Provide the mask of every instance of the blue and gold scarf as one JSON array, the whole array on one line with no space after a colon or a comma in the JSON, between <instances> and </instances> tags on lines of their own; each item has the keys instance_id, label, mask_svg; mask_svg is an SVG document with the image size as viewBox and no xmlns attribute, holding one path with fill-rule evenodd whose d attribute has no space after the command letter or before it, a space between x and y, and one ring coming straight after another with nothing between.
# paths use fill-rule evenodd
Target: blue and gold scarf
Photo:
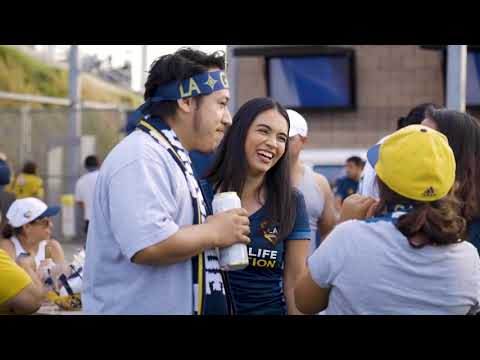
<instances>
[{"instance_id":1,"label":"blue and gold scarf","mask_svg":"<svg viewBox=\"0 0 480 360\"><path fill-rule=\"evenodd\" d=\"M218 249L210 249L196 256L192 257L192 272L194 300L193 309L193 313L197 315L225 315L233 313L233 305L231 296L228 285L228 281L224 272L220 270L218 254ZM207 215L207 209L202 192L193 171L191 161L187 152L184 148L173 130L162 120L158 118L153 118L147 115L138 123L137 128L150 135L156 142L165 146L167 150L181 170L186 179L191 196L194 216L193 217L193 224L203 224Z\"/></svg>"}]
</instances>

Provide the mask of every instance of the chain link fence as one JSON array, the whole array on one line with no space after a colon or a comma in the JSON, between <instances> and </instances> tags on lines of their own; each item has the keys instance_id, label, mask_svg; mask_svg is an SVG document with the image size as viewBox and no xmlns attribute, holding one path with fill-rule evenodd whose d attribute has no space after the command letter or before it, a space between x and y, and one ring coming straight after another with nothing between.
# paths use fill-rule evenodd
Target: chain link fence
<instances>
[{"instance_id":1,"label":"chain link fence","mask_svg":"<svg viewBox=\"0 0 480 360\"><path fill-rule=\"evenodd\" d=\"M0 151L6 154L10 165L15 174L20 173L25 161L34 161L37 166L37 175L43 179L45 191L45 201L49 204L60 204L62 195L68 194L68 185L71 181L75 181L84 173L83 162L86 156L94 154L102 161L108 153L125 135L123 130L126 122L126 111L121 109L117 110L81 110L81 139L73 139L68 137L70 113L69 108L51 109L32 109L26 106L20 109L0 109ZM67 154L70 148L79 143L81 156L80 156L77 173L73 179L69 174L70 165ZM77 207L75 213L75 240L83 240L83 212ZM62 217L57 215L54 219L54 237L62 241L66 241L62 233Z\"/></svg>"}]
</instances>

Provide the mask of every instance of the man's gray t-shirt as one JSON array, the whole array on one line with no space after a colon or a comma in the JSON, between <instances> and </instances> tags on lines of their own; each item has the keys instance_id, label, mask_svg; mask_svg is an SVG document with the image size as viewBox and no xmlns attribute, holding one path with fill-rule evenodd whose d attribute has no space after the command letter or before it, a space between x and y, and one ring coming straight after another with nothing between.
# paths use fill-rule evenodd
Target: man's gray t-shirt
<instances>
[{"instance_id":1,"label":"man's gray t-shirt","mask_svg":"<svg viewBox=\"0 0 480 360\"><path fill-rule=\"evenodd\" d=\"M166 149L144 132L136 131L127 137L113 149L102 164L96 186L91 219L88 232L82 296L83 308L86 314L193 314L192 272L190 259L173 265L165 266L151 266L134 264L130 260L138 251L165 240L177 232L180 226L192 225L193 218L192 203L185 176Z\"/></svg>"},{"instance_id":2,"label":"man's gray t-shirt","mask_svg":"<svg viewBox=\"0 0 480 360\"><path fill-rule=\"evenodd\" d=\"M474 246L467 242L444 246L426 246L420 249L411 247L406 237L398 231L392 223L384 221L369 223L361 221L349 221L337 226L307 261L313 281L322 288L331 288L328 306L324 313L328 315L345 314L432 314L461 315L477 311L480 298L480 261L478 253Z\"/></svg>"}]
</instances>

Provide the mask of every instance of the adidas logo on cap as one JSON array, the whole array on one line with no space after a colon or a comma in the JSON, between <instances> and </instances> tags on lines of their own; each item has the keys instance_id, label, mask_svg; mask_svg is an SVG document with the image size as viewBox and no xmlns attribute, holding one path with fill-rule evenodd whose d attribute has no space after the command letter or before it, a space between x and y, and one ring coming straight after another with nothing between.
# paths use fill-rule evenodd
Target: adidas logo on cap
<instances>
[{"instance_id":1,"label":"adidas logo on cap","mask_svg":"<svg viewBox=\"0 0 480 360\"><path fill-rule=\"evenodd\" d=\"M431 197L436 196L436 193L433 187L429 187L428 190L427 188L423 194L424 197Z\"/></svg>"}]
</instances>

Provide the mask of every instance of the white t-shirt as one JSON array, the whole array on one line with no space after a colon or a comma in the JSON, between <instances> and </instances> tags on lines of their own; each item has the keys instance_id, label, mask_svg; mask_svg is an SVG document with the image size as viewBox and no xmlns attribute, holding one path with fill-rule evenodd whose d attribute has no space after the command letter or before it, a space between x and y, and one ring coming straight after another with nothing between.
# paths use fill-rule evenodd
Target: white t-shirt
<instances>
[{"instance_id":1,"label":"white t-shirt","mask_svg":"<svg viewBox=\"0 0 480 360\"><path fill-rule=\"evenodd\" d=\"M86 314L150 314L189 315L193 314L192 263L189 259L171 265L151 266L132 263L131 259L137 252L167 239L177 232L179 228L193 223L193 212L190 192L184 175L166 148L156 142L147 134L141 131L135 131L118 144L109 154L103 163L98 177L86 246L86 253L82 297L83 309Z\"/></svg>"},{"instance_id":2,"label":"white t-shirt","mask_svg":"<svg viewBox=\"0 0 480 360\"><path fill-rule=\"evenodd\" d=\"M376 181L376 173L374 169L371 165L367 159L364 167L361 178L359 182L359 185L357 193L364 196L369 196L374 198L378 200L379 198L379 192L378 185ZM389 135L380 140L377 144L382 144Z\"/></svg>"},{"instance_id":3,"label":"white t-shirt","mask_svg":"<svg viewBox=\"0 0 480 360\"><path fill-rule=\"evenodd\" d=\"M379 314L399 315L416 314L429 314L462 315L479 310L480 292L480 261L478 253L474 246L467 242L445 246L426 246L420 249L412 248L405 236L398 231L392 223L383 221L369 223L355 220L339 224L307 261L311 275L316 284L323 288L331 288L328 306L324 313L328 315Z\"/></svg>"},{"instance_id":4,"label":"white t-shirt","mask_svg":"<svg viewBox=\"0 0 480 360\"><path fill-rule=\"evenodd\" d=\"M98 177L99 171L95 170L83 175L79 179L76 184L75 191L75 195L76 201L80 201L84 203L84 220L90 220L91 216L95 186Z\"/></svg>"},{"instance_id":5,"label":"white t-shirt","mask_svg":"<svg viewBox=\"0 0 480 360\"><path fill-rule=\"evenodd\" d=\"M371 165L367 159L365 164L359 184L357 193L364 196L369 196L374 198L378 200L379 198L379 192L378 185L376 182L376 174L375 170Z\"/></svg>"}]
</instances>

